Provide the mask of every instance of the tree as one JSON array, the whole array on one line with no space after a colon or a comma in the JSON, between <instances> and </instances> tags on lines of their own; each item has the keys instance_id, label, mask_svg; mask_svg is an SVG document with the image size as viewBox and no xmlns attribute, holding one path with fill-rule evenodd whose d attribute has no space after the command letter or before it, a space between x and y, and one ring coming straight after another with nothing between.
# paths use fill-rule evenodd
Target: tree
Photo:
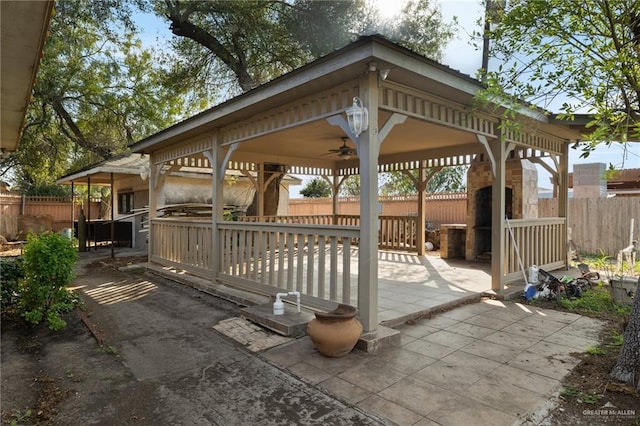
<instances>
[{"instance_id":1,"label":"tree","mask_svg":"<svg viewBox=\"0 0 640 426\"><path fill-rule=\"evenodd\" d=\"M356 197L360 196L361 185L360 184L360 175L351 175L346 178L340 187L340 191L339 191L341 195L346 196Z\"/></svg>"},{"instance_id":2,"label":"tree","mask_svg":"<svg viewBox=\"0 0 640 426\"><path fill-rule=\"evenodd\" d=\"M463 191L466 187L466 173L468 169L465 165L458 167L446 167L434 174L427 184L426 193L450 192L458 192ZM378 184L380 195L411 195L417 193L417 189L412 178L405 173L401 172L391 172L380 175ZM340 191L341 195L348 196L360 196L360 180L358 174L347 177L341 186ZM407 172L415 179L417 178L417 170ZM427 168L426 173L431 171Z\"/></svg>"},{"instance_id":3,"label":"tree","mask_svg":"<svg viewBox=\"0 0 640 426\"><path fill-rule=\"evenodd\" d=\"M173 72L183 81L190 81L191 86L200 88L202 94L208 95L227 89L227 96L248 91L272 79L345 45L360 34L382 31L383 26L375 26L376 12L362 0L348 1L324 1L302 0L283 1L271 0L187 2L179 0L167 0L150 4L138 3L168 20L170 29L178 37L172 41L177 54ZM443 44L452 36L451 27L441 24L438 10L430 6L430 0L411 0L406 7L407 22L387 23L392 39L405 38L410 45L421 53L437 57ZM266 215L276 214L277 202L269 202L271 197L279 198L280 179L273 179L265 190L265 200L271 207L263 209ZM256 211L257 193L247 213Z\"/></svg>"},{"instance_id":4,"label":"tree","mask_svg":"<svg viewBox=\"0 0 640 426\"><path fill-rule=\"evenodd\" d=\"M428 182L426 190L427 193L450 192L459 192L466 189L466 173L469 167L463 166L458 167L445 167L435 173ZM400 172L394 172L392 173L386 173L383 177L383 182L379 191L384 195L402 195L417 194L417 189L413 181L407 174ZM415 178L417 178L417 171L413 170L409 172ZM426 174L430 173L431 169L426 169Z\"/></svg>"},{"instance_id":5,"label":"tree","mask_svg":"<svg viewBox=\"0 0 640 426\"><path fill-rule=\"evenodd\" d=\"M504 62L495 72L488 73L487 88L482 97L485 101L499 99L508 106L516 105L522 99L546 107L559 97L567 97L560 108L567 119L582 111L593 114L594 119L590 124L590 144L582 155L586 157L596 145L603 142L610 143L640 137L640 4L635 0L582 0L578 3L561 0L515 0L509 2L489 36L493 40L492 56ZM640 389L640 298L636 298L619 359L611 374L617 379L631 384ZM507 120L514 109L508 107L505 112Z\"/></svg>"},{"instance_id":6,"label":"tree","mask_svg":"<svg viewBox=\"0 0 640 426\"><path fill-rule=\"evenodd\" d=\"M636 288L634 301L629 322L626 328L623 339L623 345L616 364L611 373L613 378L622 382L634 385L637 391L640 391L640 276Z\"/></svg>"},{"instance_id":7,"label":"tree","mask_svg":"<svg viewBox=\"0 0 640 426\"><path fill-rule=\"evenodd\" d=\"M561 0L516 0L507 2L507 7L500 13L498 22L488 35L492 42L491 56L501 62L497 70L487 74L487 89L481 98L487 101L499 99L502 103L512 107L524 100L545 108L565 98L560 108L563 118L570 118L580 111L593 114L593 121L589 124L591 142L582 156L586 156L600 142L626 141L628 137L640 138L640 6L636 0L582 0L578 3ZM505 113L506 119L514 108L508 108Z\"/></svg>"},{"instance_id":8,"label":"tree","mask_svg":"<svg viewBox=\"0 0 640 426\"><path fill-rule=\"evenodd\" d=\"M331 187L324 179L316 177L307 183L307 184L299 193L306 198L319 198L330 197L332 193Z\"/></svg>"},{"instance_id":9,"label":"tree","mask_svg":"<svg viewBox=\"0 0 640 426\"><path fill-rule=\"evenodd\" d=\"M56 4L56 14L52 20L43 58L34 88L33 97L28 109L22 138L13 165L18 165L16 178L26 186L50 184L70 169L77 169L126 151L130 143L170 125L185 112L179 91L165 85L168 80L166 70L155 64L152 52L143 50L131 30L130 23L117 28L118 20L125 12L117 2L88 2L67 0Z\"/></svg>"},{"instance_id":10,"label":"tree","mask_svg":"<svg viewBox=\"0 0 640 426\"><path fill-rule=\"evenodd\" d=\"M442 20L442 15L439 8L434 5L430 0L410 0L406 2L398 19L388 30L388 37L409 49L435 60L441 60L442 49L454 34L453 29L457 23L455 16L453 22L445 24Z\"/></svg>"}]
</instances>

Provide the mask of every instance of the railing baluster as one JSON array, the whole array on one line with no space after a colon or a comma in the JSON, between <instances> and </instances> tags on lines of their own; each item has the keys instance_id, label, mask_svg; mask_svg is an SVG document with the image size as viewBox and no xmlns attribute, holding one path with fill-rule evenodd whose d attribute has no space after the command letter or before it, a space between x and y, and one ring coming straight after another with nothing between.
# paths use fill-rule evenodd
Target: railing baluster
<instances>
[{"instance_id":1,"label":"railing baluster","mask_svg":"<svg viewBox=\"0 0 640 426\"><path fill-rule=\"evenodd\" d=\"M294 291L294 282L293 277L294 271L295 249L295 241L294 243L295 234L291 233L287 233L287 253L288 257L287 280L287 284L286 288L290 291Z\"/></svg>"},{"instance_id":2,"label":"railing baluster","mask_svg":"<svg viewBox=\"0 0 640 426\"><path fill-rule=\"evenodd\" d=\"M325 236L320 234L318 242L318 269L317 267L318 275L318 281L317 292L316 296L321 298L325 297L325 243Z\"/></svg>"},{"instance_id":3,"label":"railing baluster","mask_svg":"<svg viewBox=\"0 0 640 426\"><path fill-rule=\"evenodd\" d=\"M296 274L297 272L296 283L296 291L303 292L303 281L304 263L304 259L305 239L303 234L297 234L297 267Z\"/></svg>"},{"instance_id":4,"label":"railing baluster","mask_svg":"<svg viewBox=\"0 0 640 426\"><path fill-rule=\"evenodd\" d=\"M330 279L329 296L330 300L337 300L337 289L338 281L337 277L338 273L338 243L336 237L331 237L330 260L330 273L329 271Z\"/></svg>"}]
</instances>

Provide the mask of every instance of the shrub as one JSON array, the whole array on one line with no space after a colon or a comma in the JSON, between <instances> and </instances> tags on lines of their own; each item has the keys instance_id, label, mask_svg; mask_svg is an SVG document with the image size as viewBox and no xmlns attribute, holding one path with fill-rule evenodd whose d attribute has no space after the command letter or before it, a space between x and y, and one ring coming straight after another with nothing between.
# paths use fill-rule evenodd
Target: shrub
<instances>
[{"instance_id":1,"label":"shrub","mask_svg":"<svg viewBox=\"0 0 640 426\"><path fill-rule=\"evenodd\" d=\"M58 330L64 328L67 323L62 319L61 314L72 310L79 303L79 297L65 288L73 278L73 269L78 256L72 240L56 233L49 232L38 235L32 234L28 236L23 255L24 278L21 282L19 307L21 315L30 323L38 324L45 320L51 330Z\"/></svg>"},{"instance_id":2,"label":"shrub","mask_svg":"<svg viewBox=\"0 0 640 426\"><path fill-rule=\"evenodd\" d=\"M3 313L11 309L17 304L19 297L19 286L20 280L24 278L22 263L23 262L21 257L7 257L5 258L0 258L0 309Z\"/></svg>"}]
</instances>

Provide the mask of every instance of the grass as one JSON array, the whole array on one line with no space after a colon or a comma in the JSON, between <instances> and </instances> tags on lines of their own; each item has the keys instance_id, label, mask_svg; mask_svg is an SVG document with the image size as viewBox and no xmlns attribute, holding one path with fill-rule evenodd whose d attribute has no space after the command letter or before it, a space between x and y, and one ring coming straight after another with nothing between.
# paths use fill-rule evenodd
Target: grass
<instances>
[{"instance_id":1,"label":"grass","mask_svg":"<svg viewBox=\"0 0 640 426\"><path fill-rule=\"evenodd\" d=\"M574 400L591 405L598 403L602 396L603 395L592 392L585 392L581 390L574 387L568 387L563 389L560 393L561 397L566 400Z\"/></svg>"},{"instance_id":2,"label":"grass","mask_svg":"<svg viewBox=\"0 0 640 426\"><path fill-rule=\"evenodd\" d=\"M13 410L11 417L10 423L12 426L17 425L26 424L30 423L31 418L34 412L30 409L26 409L23 413L21 410Z\"/></svg>"},{"instance_id":3,"label":"grass","mask_svg":"<svg viewBox=\"0 0 640 426\"><path fill-rule=\"evenodd\" d=\"M559 303L560 307L572 312L580 314L599 314L612 315L622 317L628 316L631 311L631 305L621 305L614 301L608 288L599 283L591 287L593 288L587 290L582 293L581 297L574 299L568 299L563 295Z\"/></svg>"},{"instance_id":4,"label":"grass","mask_svg":"<svg viewBox=\"0 0 640 426\"><path fill-rule=\"evenodd\" d=\"M593 346L588 348L587 347L586 353L590 355L599 356L607 354L607 352L603 347L597 346Z\"/></svg>"},{"instance_id":5,"label":"grass","mask_svg":"<svg viewBox=\"0 0 640 426\"><path fill-rule=\"evenodd\" d=\"M101 354L114 355L118 354L118 353L117 349L112 346L108 345L103 345L96 349L97 352Z\"/></svg>"}]
</instances>

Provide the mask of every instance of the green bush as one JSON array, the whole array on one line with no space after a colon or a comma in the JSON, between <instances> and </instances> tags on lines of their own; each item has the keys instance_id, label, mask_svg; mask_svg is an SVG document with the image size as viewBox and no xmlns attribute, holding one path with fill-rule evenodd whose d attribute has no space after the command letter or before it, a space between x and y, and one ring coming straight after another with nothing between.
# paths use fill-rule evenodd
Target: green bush
<instances>
[{"instance_id":1,"label":"green bush","mask_svg":"<svg viewBox=\"0 0 640 426\"><path fill-rule=\"evenodd\" d=\"M8 257L4 258L0 258L0 309L3 313L8 311L16 305L19 299L19 286L20 280L24 278L24 274L22 264L23 262L21 257Z\"/></svg>"},{"instance_id":2,"label":"green bush","mask_svg":"<svg viewBox=\"0 0 640 426\"><path fill-rule=\"evenodd\" d=\"M24 250L23 259L24 278L21 282L20 291L19 309L22 316L30 323L38 324L45 320L51 330L58 330L64 328L66 324L61 315L72 310L79 303L79 297L65 288L73 278L73 269L78 256L72 240L56 233L48 232L37 235L33 234L29 235Z\"/></svg>"}]
</instances>

